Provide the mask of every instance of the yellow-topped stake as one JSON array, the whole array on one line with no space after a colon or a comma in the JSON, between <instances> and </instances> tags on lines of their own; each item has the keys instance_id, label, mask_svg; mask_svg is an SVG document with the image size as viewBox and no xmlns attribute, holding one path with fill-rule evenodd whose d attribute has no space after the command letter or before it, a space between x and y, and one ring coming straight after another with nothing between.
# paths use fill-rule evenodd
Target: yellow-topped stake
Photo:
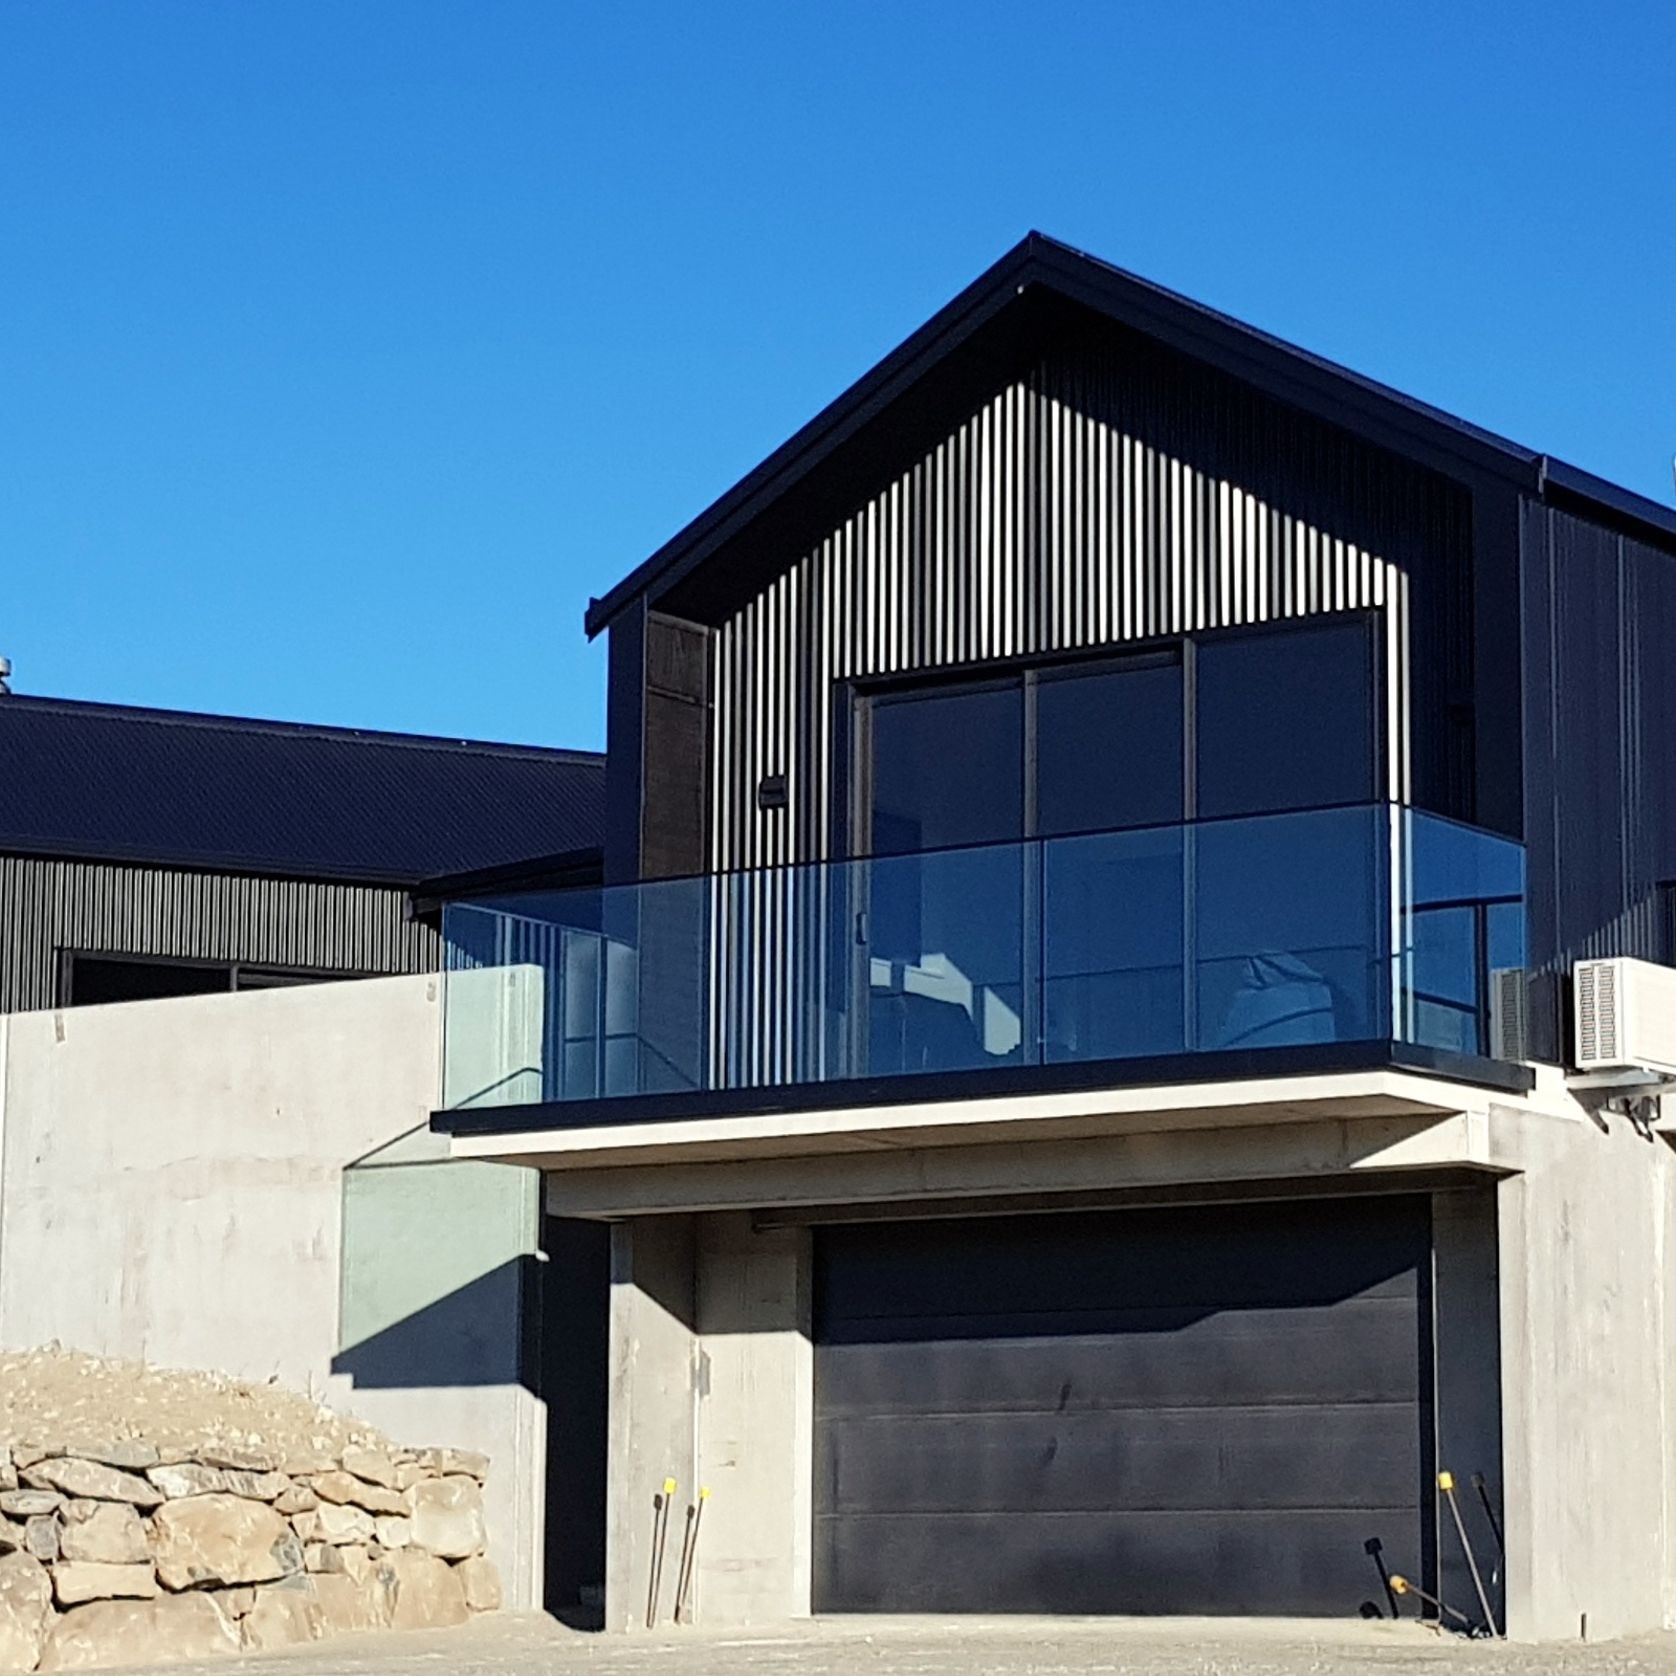
<instances>
[{"instance_id":1,"label":"yellow-topped stake","mask_svg":"<svg viewBox=\"0 0 1676 1676\"><path fill-rule=\"evenodd\" d=\"M671 1477L665 1479L663 1483L663 1493L667 1496L673 1496L677 1489L677 1483L675 1479Z\"/></svg>"},{"instance_id":2,"label":"yellow-topped stake","mask_svg":"<svg viewBox=\"0 0 1676 1676\"><path fill-rule=\"evenodd\" d=\"M710 1493L709 1487L702 1487L699 1492L699 1497L700 1501L708 1500Z\"/></svg>"},{"instance_id":3,"label":"yellow-topped stake","mask_svg":"<svg viewBox=\"0 0 1676 1676\"><path fill-rule=\"evenodd\" d=\"M1410 1586L1407 1579L1399 1574L1393 1574L1389 1580L1392 1591L1399 1596L1407 1593Z\"/></svg>"},{"instance_id":4,"label":"yellow-topped stake","mask_svg":"<svg viewBox=\"0 0 1676 1676\"><path fill-rule=\"evenodd\" d=\"M1439 1489L1446 1492L1451 1491L1456 1487L1452 1472L1445 1470L1439 1472L1437 1476L1437 1482Z\"/></svg>"}]
</instances>

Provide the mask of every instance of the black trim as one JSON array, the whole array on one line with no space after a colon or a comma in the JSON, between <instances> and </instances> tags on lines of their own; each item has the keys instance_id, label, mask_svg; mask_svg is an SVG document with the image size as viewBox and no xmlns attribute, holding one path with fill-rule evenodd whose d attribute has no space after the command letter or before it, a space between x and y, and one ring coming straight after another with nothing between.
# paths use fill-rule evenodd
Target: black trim
<instances>
[{"instance_id":1,"label":"black trim","mask_svg":"<svg viewBox=\"0 0 1676 1676\"><path fill-rule=\"evenodd\" d=\"M596 845L426 879L413 889L411 907L415 917L436 912L445 902L516 891L599 886L603 879L603 848Z\"/></svg>"},{"instance_id":2,"label":"black trim","mask_svg":"<svg viewBox=\"0 0 1676 1676\"><path fill-rule=\"evenodd\" d=\"M1013 1066L758 1088L701 1090L432 1112L431 1128L446 1134L516 1134L539 1130L618 1127L643 1123L931 1104L947 1101L1393 1069L1513 1094L1530 1092L1535 1080L1532 1068L1410 1044L1374 1040L1030 1066Z\"/></svg>"}]
</instances>

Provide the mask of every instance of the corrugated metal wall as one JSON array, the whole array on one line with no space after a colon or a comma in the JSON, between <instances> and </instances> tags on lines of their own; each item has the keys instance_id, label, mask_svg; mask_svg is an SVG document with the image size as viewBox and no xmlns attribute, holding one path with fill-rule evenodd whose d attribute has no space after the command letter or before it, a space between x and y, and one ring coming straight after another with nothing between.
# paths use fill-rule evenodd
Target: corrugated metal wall
<instances>
[{"instance_id":1,"label":"corrugated metal wall","mask_svg":"<svg viewBox=\"0 0 1676 1676\"><path fill-rule=\"evenodd\" d=\"M1523 513L1527 837L1530 960L1539 977L1536 1046L1542 1057L1559 1058L1563 1044L1562 991L1556 980L1578 959L1623 955L1664 962L1672 958L1662 889L1676 877L1676 555L1561 510L1527 501Z\"/></svg>"},{"instance_id":2,"label":"corrugated metal wall","mask_svg":"<svg viewBox=\"0 0 1676 1676\"><path fill-rule=\"evenodd\" d=\"M406 918L406 894L402 889L356 884L284 880L126 865L0 856L0 1012L55 1006L60 949L219 960L357 973L401 974L436 970L440 960L440 941L433 927Z\"/></svg>"},{"instance_id":3,"label":"corrugated metal wall","mask_svg":"<svg viewBox=\"0 0 1676 1676\"><path fill-rule=\"evenodd\" d=\"M1083 355L1045 364L1001 392L716 630L711 855L718 870L827 858L832 843L838 682L1020 655L1049 654L1341 610L1377 608L1385 622L1391 796L1407 800L1410 789L1410 716L1432 702L1428 693L1410 700L1408 647L1413 573L1429 563L1470 575L1470 503L1436 479L1289 410L1226 391L1184 392L1153 369L1141 376L1119 355ZM758 810L757 783L772 773L787 776L788 807Z\"/></svg>"}]
</instances>

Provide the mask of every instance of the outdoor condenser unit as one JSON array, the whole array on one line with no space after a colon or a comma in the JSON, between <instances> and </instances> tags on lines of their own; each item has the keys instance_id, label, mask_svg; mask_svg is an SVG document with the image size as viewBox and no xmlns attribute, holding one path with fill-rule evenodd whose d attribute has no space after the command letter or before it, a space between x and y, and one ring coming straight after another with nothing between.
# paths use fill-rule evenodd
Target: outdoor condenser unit
<instances>
[{"instance_id":1,"label":"outdoor condenser unit","mask_svg":"<svg viewBox=\"0 0 1676 1676\"><path fill-rule=\"evenodd\" d=\"M1676 969L1632 958L1613 958L1578 962L1573 974L1576 1063L1581 1072L1650 1072L1666 1078L1676 1078Z\"/></svg>"}]
</instances>

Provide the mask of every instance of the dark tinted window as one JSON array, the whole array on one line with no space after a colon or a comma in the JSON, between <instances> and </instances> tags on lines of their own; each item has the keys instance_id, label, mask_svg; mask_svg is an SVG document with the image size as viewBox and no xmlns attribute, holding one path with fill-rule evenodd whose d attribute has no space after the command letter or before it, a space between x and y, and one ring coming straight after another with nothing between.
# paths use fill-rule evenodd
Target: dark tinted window
<instances>
[{"instance_id":1,"label":"dark tinted window","mask_svg":"<svg viewBox=\"0 0 1676 1676\"><path fill-rule=\"evenodd\" d=\"M882 854L957 846L1021 837L1023 810L1023 687L1013 686L910 695L874 701L871 710L872 798L869 836L872 854Z\"/></svg>"},{"instance_id":2,"label":"dark tinted window","mask_svg":"<svg viewBox=\"0 0 1676 1676\"><path fill-rule=\"evenodd\" d=\"M78 1006L224 992L233 987L230 967L76 956L72 960L69 976L69 1003Z\"/></svg>"},{"instance_id":3,"label":"dark tinted window","mask_svg":"<svg viewBox=\"0 0 1676 1676\"><path fill-rule=\"evenodd\" d=\"M1043 675L1036 687L1037 753L1037 830L1043 835L1100 831L1179 821L1183 815L1183 704L1180 666L1174 662Z\"/></svg>"},{"instance_id":4,"label":"dark tinted window","mask_svg":"<svg viewBox=\"0 0 1676 1676\"><path fill-rule=\"evenodd\" d=\"M1300 628L1205 641L1197 647L1197 739L1198 813L1203 816L1233 815L1371 801L1375 794L1376 755L1371 640L1366 624L1358 621L1335 626Z\"/></svg>"}]
</instances>

